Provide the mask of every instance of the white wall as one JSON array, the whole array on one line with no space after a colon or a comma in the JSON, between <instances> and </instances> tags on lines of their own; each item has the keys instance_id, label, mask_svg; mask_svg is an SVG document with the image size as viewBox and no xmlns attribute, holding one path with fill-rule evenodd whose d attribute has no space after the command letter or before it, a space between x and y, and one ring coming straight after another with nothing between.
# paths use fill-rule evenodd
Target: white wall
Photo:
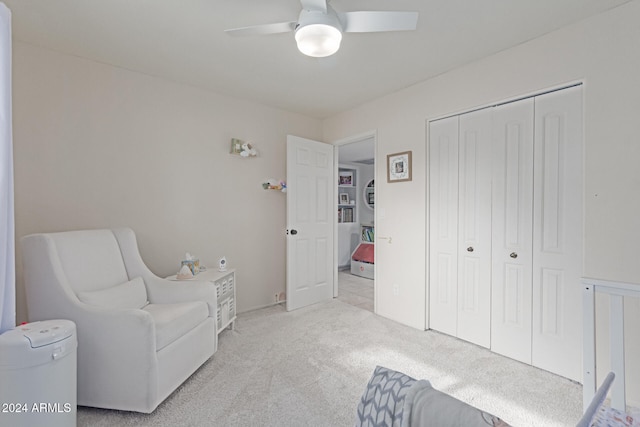
<instances>
[{"instance_id":1,"label":"white wall","mask_svg":"<svg viewBox=\"0 0 640 427\"><path fill-rule=\"evenodd\" d=\"M640 39L640 0L635 0L616 9L450 72L326 120L324 124L325 140L334 141L377 128L378 142L377 158L385 160L386 154L408 150L413 152L413 182L386 184L386 163L378 161L376 181L377 236L391 236L392 244L377 241L377 306L379 314L417 328L425 328L426 192L425 122L430 119L576 81L584 81L585 163L585 227L584 276L640 283L640 265L637 248L640 237L640 166L640 142L638 138L638 119L640 115L640 56L638 50ZM640 396L640 369L637 365L632 375L636 396ZM629 335L628 344L635 349L634 359L639 360L637 340ZM393 293L393 284L399 284L399 296ZM640 315L637 311L632 315L638 325Z\"/></svg>"},{"instance_id":2,"label":"white wall","mask_svg":"<svg viewBox=\"0 0 640 427\"><path fill-rule=\"evenodd\" d=\"M161 276L175 274L186 250L198 256L204 264L214 267L219 257L226 255L230 266L237 268L237 310L243 311L275 302L275 294L285 291L285 194L261 189L266 178L285 179L286 134L318 139L321 135L321 123L317 120L102 64L19 43L14 43L14 138L16 238L31 233L73 229L129 226L136 232L142 257L153 272ZM229 155L231 137L253 141L260 155L256 158L243 159ZM27 320L20 266L18 272L18 321Z\"/></svg>"}]
</instances>

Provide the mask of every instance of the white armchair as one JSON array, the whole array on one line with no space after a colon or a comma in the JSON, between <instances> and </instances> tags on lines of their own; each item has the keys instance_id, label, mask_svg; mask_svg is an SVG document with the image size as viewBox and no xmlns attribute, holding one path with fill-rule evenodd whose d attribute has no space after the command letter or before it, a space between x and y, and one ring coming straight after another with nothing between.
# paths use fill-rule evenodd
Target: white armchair
<instances>
[{"instance_id":1,"label":"white armchair","mask_svg":"<svg viewBox=\"0 0 640 427\"><path fill-rule=\"evenodd\" d=\"M216 310L217 303L214 285L209 282L172 282L155 276L145 265L139 253L135 236L131 229L91 230L29 235L22 238L23 267L29 320L68 319L76 322L78 338L78 405L150 413L217 350Z\"/></svg>"}]
</instances>

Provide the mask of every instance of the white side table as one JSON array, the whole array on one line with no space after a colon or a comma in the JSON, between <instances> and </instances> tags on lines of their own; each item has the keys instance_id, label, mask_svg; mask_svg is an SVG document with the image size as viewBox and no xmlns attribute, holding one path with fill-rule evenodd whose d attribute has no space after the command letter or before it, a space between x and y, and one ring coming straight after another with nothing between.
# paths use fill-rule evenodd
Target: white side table
<instances>
[{"instance_id":1,"label":"white side table","mask_svg":"<svg viewBox=\"0 0 640 427\"><path fill-rule=\"evenodd\" d=\"M234 329L236 317L236 302L235 269L232 268L222 272L215 269L208 269L197 274L192 280L212 282L216 286L217 306L217 328L218 334L228 326L231 325L231 329ZM170 280L177 280L175 275L166 278Z\"/></svg>"}]
</instances>

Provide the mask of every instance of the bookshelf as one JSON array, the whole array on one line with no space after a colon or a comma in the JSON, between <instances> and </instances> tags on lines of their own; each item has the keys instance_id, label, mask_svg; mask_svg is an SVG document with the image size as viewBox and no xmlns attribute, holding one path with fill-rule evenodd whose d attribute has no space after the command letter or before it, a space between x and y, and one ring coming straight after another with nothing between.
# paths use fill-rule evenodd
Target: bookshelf
<instances>
[{"instance_id":1,"label":"bookshelf","mask_svg":"<svg viewBox=\"0 0 640 427\"><path fill-rule=\"evenodd\" d=\"M360 228L360 243L351 256L351 263L350 270L352 274L370 279L374 279L374 225L362 224Z\"/></svg>"},{"instance_id":2,"label":"bookshelf","mask_svg":"<svg viewBox=\"0 0 640 427\"><path fill-rule=\"evenodd\" d=\"M338 192L338 223L354 223L357 219L357 200L356 195L357 191L357 170L344 167L339 167Z\"/></svg>"}]
</instances>

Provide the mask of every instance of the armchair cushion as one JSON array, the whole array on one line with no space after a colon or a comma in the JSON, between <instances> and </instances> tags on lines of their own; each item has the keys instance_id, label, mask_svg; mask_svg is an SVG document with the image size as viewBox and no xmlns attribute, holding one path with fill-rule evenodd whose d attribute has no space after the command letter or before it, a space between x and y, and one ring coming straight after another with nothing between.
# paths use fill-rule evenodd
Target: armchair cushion
<instances>
[{"instance_id":1,"label":"armchair cushion","mask_svg":"<svg viewBox=\"0 0 640 427\"><path fill-rule=\"evenodd\" d=\"M155 324L156 332L156 348L158 351L170 344L203 322L209 315L207 304L202 301L197 301L193 302L168 304L149 304L142 309L149 313L152 317Z\"/></svg>"},{"instance_id":2,"label":"armchair cushion","mask_svg":"<svg viewBox=\"0 0 640 427\"><path fill-rule=\"evenodd\" d=\"M81 291L77 292L78 299L84 303L105 308L122 309L139 309L148 304L146 289L142 277L138 277L121 284L99 290L89 291Z\"/></svg>"}]
</instances>

